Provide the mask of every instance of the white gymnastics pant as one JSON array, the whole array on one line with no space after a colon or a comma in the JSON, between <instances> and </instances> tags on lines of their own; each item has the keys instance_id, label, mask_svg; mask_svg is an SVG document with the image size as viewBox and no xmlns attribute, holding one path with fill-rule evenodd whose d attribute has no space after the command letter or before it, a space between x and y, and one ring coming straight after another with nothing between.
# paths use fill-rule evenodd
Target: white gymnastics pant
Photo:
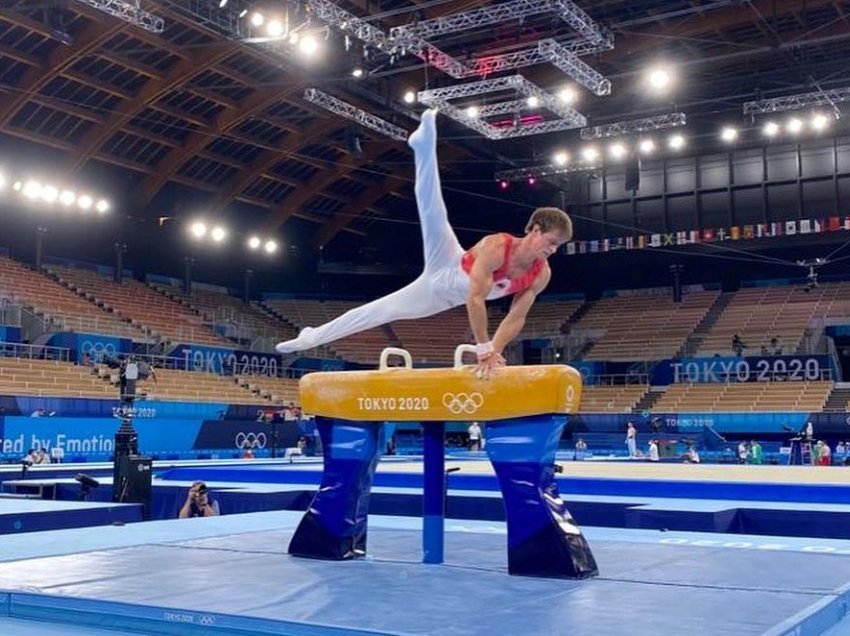
<instances>
[{"instance_id":1,"label":"white gymnastics pant","mask_svg":"<svg viewBox=\"0 0 850 636\"><path fill-rule=\"evenodd\" d=\"M425 265L423 273L411 283L396 292L351 310L321 326L304 328L297 338L277 344L276 349L280 354L301 351L329 343L356 333L397 320L413 319L433 315L466 302L469 286L469 280L460 263L463 251L448 221L447 210L442 195L436 153L436 110L429 110L424 113L419 127L411 136L408 143L414 151L415 165L415 195L422 233Z\"/></svg>"}]
</instances>

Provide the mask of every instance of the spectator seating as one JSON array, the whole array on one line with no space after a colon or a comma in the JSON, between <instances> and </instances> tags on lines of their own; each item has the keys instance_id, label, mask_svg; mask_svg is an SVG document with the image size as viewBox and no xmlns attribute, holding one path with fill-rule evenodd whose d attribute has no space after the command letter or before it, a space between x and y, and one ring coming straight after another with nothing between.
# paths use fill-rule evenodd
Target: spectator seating
<instances>
[{"instance_id":1,"label":"spectator seating","mask_svg":"<svg viewBox=\"0 0 850 636\"><path fill-rule=\"evenodd\" d=\"M247 387L241 386L231 377L220 376L213 373L193 372L155 368L156 380L149 378L137 384L137 393L151 400L205 402L218 402L230 404L263 404L266 400L252 393ZM110 376L113 383L117 383L118 377L115 371L111 369Z\"/></svg>"},{"instance_id":2,"label":"spectator seating","mask_svg":"<svg viewBox=\"0 0 850 636\"><path fill-rule=\"evenodd\" d=\"M793 382L756 382L700 384L672 384L650 410L656 412L745 412L790 411L821 412L834 384L828 381L795 381Z\"/></svg>"},{"instance_id":3,"label":"spectator seating","mask_svg":"<svg viewBox=\"0 0 850 636\"><path fill-rule=\"evenodd\" d=\"M554 337L561 334L565 325L584 303L584 300L570 300L566 301L556 300L547 300L543 298L538 298L537 302L532 306L523 328L518 339Z\"/></svg>"},{"instance_id":4,"label":"spectator seating","mask_svg":"<svg viewBox=\"0 0 850 636\"><path fill-rule=\"evenodd\" d=\"M180 287L161 283L152 283L152 287L167 296L189 305L203 315L206 320L215 326L217 332L239 342L247 349L254 351L272 350L276 343L296 337L298 331L290 325L272 316L259 306L245 303L240 299L230 295L224 290L219 291L209 286L193 285L190 295L186 295Z\"/></svg>"},{"instance_id":5,"label":"spectator seating","mask_svg":"<svg viewBox=\"0 0 850 636\"><path fill-rule=\"evenodd\" d=\"M682 347L719 296L717 290L687 293L681 303L675 303L671 293L663 295L653 294L637 294L603 298L596 302L576 324L576 329L601 330L605 333L583 357L588 360L629 361L671 359Z\"/></svg>"},{"instance_id":6,"label":"spectator seating","mask_svg":"<svg viewBox=\"0 0 850 636\"><path fill-rule=\"evenodd\" d=\"M631 412L636 403L648 392L650 386L639 384L632 384L628 385L585 385L582 392L582 398L579 412L588 413L618 413Z\"/></svg>"},{"instance_id":7,"label":"spectator seating","mask_svg":"<svg viewBox=\"0 0 850 636\"><path fill-rule=\"evenodd\" d=\"M427 364L443 366L453 365L455 350L459 344L471 343L473 340L465 307L456 307L432 316L413 320L395 321L389 325L397 338L400 346L410 352L415 364Z\"/></svg>"},{"instance_id":8,"label":"spectator seating","mask_svg":"<svg viewBox=\"0 0 850 636\"><path fill-rule=\"evenodd\" d=\"M118 391L96 376L91 367L80 367L67 362L34 359L14 358L0 358L0 394L37 396L68 397L118 398Z\"/></svg>"},{"instance_id":9,"label":"spectator seating","mask_svg":"<svg viewBox=\"0 0 850 636\"><path fill-rule=\"evenodd\" d=\"M283 405L292 402L296 404L300 403L299 396L298 380L291 378L272 378L263 376L245 375L235 377L236 383L244 388L247 388L250 392L270 401L277 405Z\"/></svg>"},{"instance_id":10,"label":"spectator seating","mask_svg":"<svg viewBox=\"0 0 850 636\"><path fill-rule=\"evenodd\" d=\"M59 331L72 331L80 333L93 333L130 338L140 342L146 339L143 332L124 318L112 313L105 311L41 273L32 270L8 258L0 257L0 296L14 299L24 305L30 307Z\"/></svg>"},{"instance_id":11,"label":"spectator seating","mask_svg":"<svg viewBox=\"0 0 850 636\"><path fill-rule=\"evenodd\" d=\"M233 343L214 334L204 318L185 306L134 280L126 280L120 285L92 271L60 266L51 266L51 270L62 280L66 282L80 292L85 293L94 301L130 319L134 324L147 331L150 335L175 343L193 343L232 348Z\"/></svg>"},{"instance_id":12,"label":"spectator seating","mask_svg":"<svg viewBox=\"0 0 850 636\"><path fill-rule=\"evenodd\" d=\"M727 356L735 354L732 347L732 336L738 334L746 346L743 355L759 356L764 346L772 356L775 352L769 341L776 336L783 354L792 355L796 353L804 337L807 326L813 319L847 315L850 310L850 283L825 283L807 293L802 285L745 288L738 291L700 344L698 355L702 357L717 355Z\"/></svg>"}]
</instances>

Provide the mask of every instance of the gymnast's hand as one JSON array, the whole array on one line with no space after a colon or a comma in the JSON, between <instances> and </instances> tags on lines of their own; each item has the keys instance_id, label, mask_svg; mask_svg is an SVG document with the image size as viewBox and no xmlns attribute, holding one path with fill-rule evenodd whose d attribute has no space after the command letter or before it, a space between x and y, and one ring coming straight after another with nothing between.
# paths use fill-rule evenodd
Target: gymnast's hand
<instances>
[{"instance_id":1,"label":"gymnast's hand","mask_svg":"<svg viewBox=\"0 0 850 636\"><path fill-rule=\"evenodd\" d=\"M474 370L476 378L481 379L489 379L495 369L505 366L506 362L504 358L500 353L494 352L478 355L478 362Z\"/></svg>"}]
</instances>

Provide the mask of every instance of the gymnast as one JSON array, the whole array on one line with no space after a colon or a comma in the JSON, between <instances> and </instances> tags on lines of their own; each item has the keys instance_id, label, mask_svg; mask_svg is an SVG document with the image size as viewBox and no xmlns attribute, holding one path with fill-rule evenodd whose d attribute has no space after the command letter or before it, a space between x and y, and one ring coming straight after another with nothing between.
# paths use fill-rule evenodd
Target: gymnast
<instances>
[{"instance_id":1,"label":"gymnast","mask_svg":"<svg viewBox=\"0 0 850 636\"><path fill-rule=\"evenodd\" d=\"M519 334L535 298L548 284L551 274L547 260L561 245L572 238L572 223L568 215L558 208L545 207L534 210L521 237L500 233L485 236L467 252L462 249L448 221L447 212L442 196L436 153L436 110L430 109L423 114L420 125L408 140L415 157L415 193L423 237L425 266L421 275L402 289L349 311L319 327L304 327L297 338L277 344L276 350L282 354L310 349L389 322L430 316L457 306L466 305L477 356L476 376L488 379L492 370L505 364L502 352L509 342ZM490 339L485 301L514 294L509 312Z\"/></svg>"}]
</instances>

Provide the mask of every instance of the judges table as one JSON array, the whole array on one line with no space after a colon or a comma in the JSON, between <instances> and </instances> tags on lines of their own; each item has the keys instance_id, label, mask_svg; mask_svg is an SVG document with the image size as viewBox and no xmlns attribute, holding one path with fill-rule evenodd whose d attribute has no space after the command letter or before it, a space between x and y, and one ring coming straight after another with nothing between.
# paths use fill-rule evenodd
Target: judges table
<instances>
[{"instance_id":1,"label":"judges table","mask_svg":"<svg viewBox=\"0 0 850 636\"><path fill-rule=\"evenodd\" d=\"M456 353L454 369L413 369L409 352L392 348L383 351L378 371L320 372L305 375L300 382L300 398L303 411L314 414L324 448L324 469L321 485L291 540L288 553L301 557L341 560L365 556L367 544L367 519L370 492L376 466L386 444L385 421L414 421L422 423L424 435L423 560L427 563L443 563L445 492L444 436L446 422L487 421L486 451L495 469L504 500L508 539L508 569L510 574L579 579L597 574L597 567L590 549L559 495L555 481L555 455L567 415L578 410L582 387L580 373L566 365L516 366L500 368L488 380L477 379L471 367L461 366L461 356L475 348L463 344ZM402 367L388 367L388 357L400 355L405 363Z\"/></svg>"}]
</instances>

